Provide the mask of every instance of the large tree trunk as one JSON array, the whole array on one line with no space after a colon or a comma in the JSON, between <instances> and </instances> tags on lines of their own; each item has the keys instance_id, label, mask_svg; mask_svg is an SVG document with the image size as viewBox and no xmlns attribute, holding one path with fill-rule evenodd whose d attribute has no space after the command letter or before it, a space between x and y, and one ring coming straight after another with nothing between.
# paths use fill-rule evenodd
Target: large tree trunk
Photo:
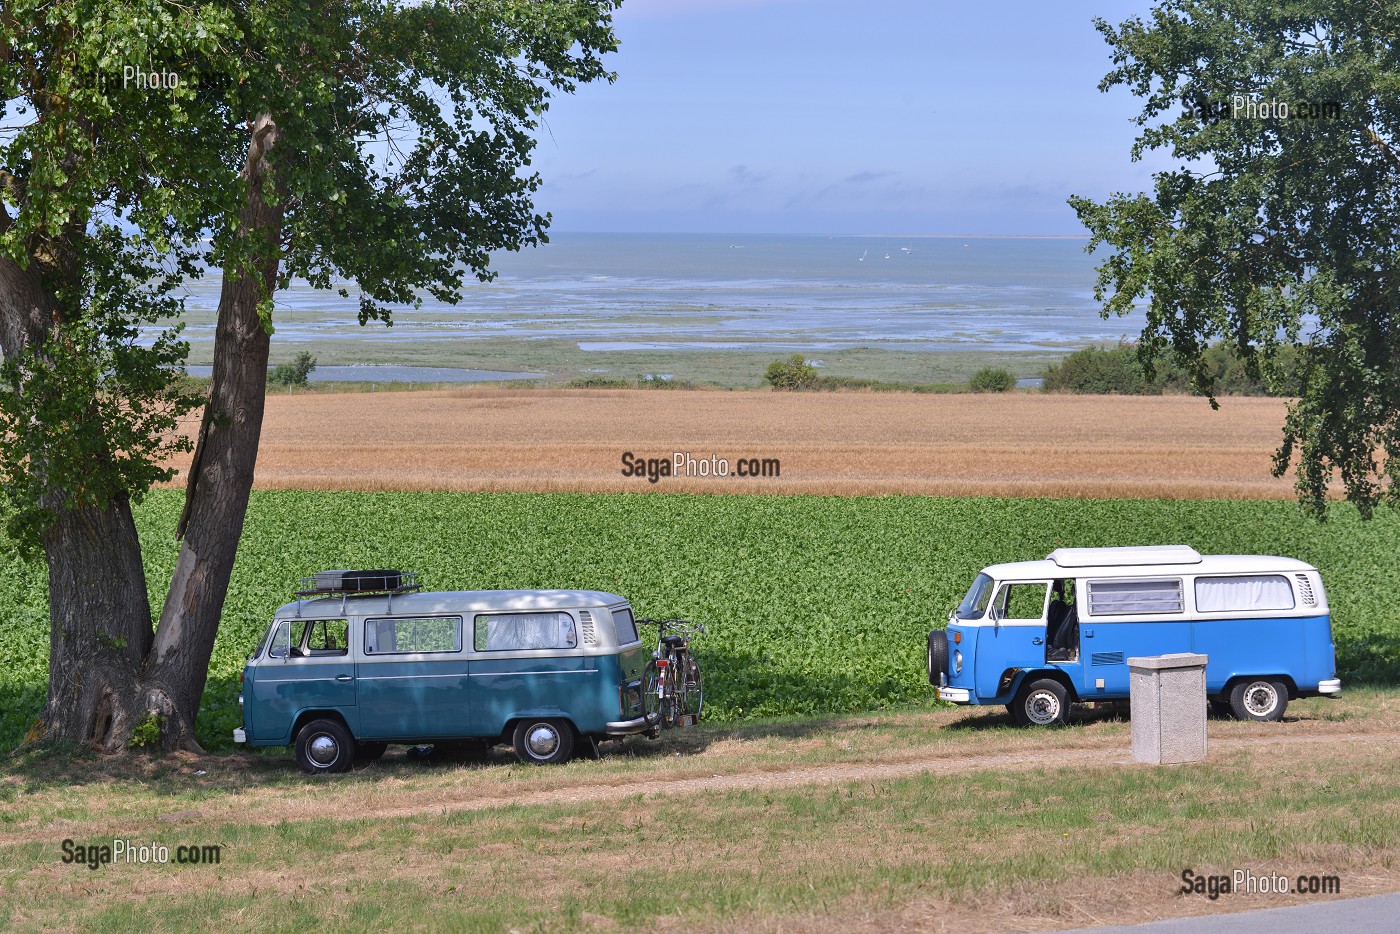
<instances>
[{"instance_id":1,"label":"large tree trunk","mask_svg":"<svg viewBox=\"0 0 1400 934\"><path fill-rule=\"evenodd\" d=\"M143 691L138 674L152 642L151 615L139 543L128 500L124 496L103 508L55 506L56 519L43 531L42 542L48 560L51 622L49 690L42 721L45 741L67 744L93 743L104 749L119 748L131 734L132 727L153 713L168 719L173 712L166 698Z\"/></svg>"},{"instance_id":2,"label":"large tree trunk","mask_svg":"<svg viewBox=\"0 0 1400 934\"><path fill-rule=\"evenodd\" d=\"M177 533L184 540L143 678L148 686L161 689L171 700L180 722L171 722L165 744L195 748L193 729L246 514L263 419L270 337L258 308L274 294L280 258L281 202L269 205L263 193L269 167L266 155L279 136L275 123L266 114L257 120L243 176L249 181L249 195L240 220L240 237L259 237L272 246L270 255L260 256L253 269L224 276L220 298L210 394L187 481L186 502Z\"/></svg>"}]
</instances>

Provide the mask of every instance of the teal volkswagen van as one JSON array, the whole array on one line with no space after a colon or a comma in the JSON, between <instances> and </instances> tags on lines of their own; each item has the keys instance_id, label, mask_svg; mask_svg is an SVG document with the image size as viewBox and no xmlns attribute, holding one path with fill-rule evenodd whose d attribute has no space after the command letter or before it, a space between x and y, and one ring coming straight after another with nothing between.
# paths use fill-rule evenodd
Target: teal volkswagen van
<instances>
[{"instance_id":1,"label":"teal volkswagen van","mask_svg":"<svg viewBox=\"0 0 1400 934\"><path fill-rule=\"evenodd\" d=\"M280 608L243 672L240 698L244 726L234 731L235 741L253 746L293 745L298 763L309 773L339 772L382 755L389 743L430 744L462 739L512 743L522 761L541 764L567 761L578 743L658 731L657 716L643 712L641 679L647 659L629 603L614 593L568 590L421 592L414 575L393 571L335 571L304 579L295 601Z\"/></svg>"},{"instance_id":2,"label":"teal volkswagen van","mask_svg":"<svg viewBox=\"0 0 1400 934\"><path fill-rule=\"evenodd\" d=\"M934 629L928 636L928 677L942 700L975 705L1004 705L1021 726L1064 723L1071 703L1128 699L1130 657L1189 652L1207 655L1206 692L1217 712L1253 720L1279 720L1290 699L1340 693L1327 597L1317 568L1295 559L1268 556L1203 556L1187 545L1057 549L1044 560L991 565L978 574L961 604L950 614L946 630Z\"/></svg>"}]
</instances>

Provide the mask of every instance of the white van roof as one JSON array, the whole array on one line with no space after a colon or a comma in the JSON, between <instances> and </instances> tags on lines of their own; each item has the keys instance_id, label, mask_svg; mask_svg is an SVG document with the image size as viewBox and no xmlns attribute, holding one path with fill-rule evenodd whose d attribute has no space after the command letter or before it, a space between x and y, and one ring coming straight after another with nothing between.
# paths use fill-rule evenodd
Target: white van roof
<instances>
[{"instance_id":1,"label":"white van roof","mask_svg":"<svg viewBox=\"0 0 1400 934\"><path fill-rule=\"evenodd\" d=\"M1188 545L1110 548L1060 548L1052 552L1045 560L1007 563L987 567L982 572L998 580L1048 580L1058 578L1163 576L1186 573L1195 575L1273 573L1288 573L1317 570L1312 566L1292 558L1255 555L1201 555Z\"/></svg>"},{"instance_id":2,"label":"white van roof","mask_svg":"<svg viewBox=\"0 0 1400 934\"><path fill-rule=\"evenodd\" d=\"M1203 558L1193 547L1182 545L1165 545L1161 546L1079 548L1060 548L1052 551L1047 560L1066 568L1171 564L1200 564Z\"/></svg>"},{"instance_id":3,"label":"white van roof","mask_svg":"<svg viewBox=\"0 0 1400 934\"><path fill-rule=\"evenodd\" d=\"M625 598L611 593L586 590L481 590L467 591L415 592L390 597L383 594L346 596L342 610L342 597L338 595L290 602L280 607L276 614L277 618L350 614L355 616L378 615L410 616L450 613L464 613L610 607L629 603Z\"/></svg>"}]
</instances>

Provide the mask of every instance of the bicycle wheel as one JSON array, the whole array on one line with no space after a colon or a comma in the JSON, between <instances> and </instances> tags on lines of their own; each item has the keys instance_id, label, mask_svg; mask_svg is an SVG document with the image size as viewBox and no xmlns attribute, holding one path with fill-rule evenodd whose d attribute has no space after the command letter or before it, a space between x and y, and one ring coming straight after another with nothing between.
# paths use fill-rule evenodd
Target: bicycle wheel
<instances>
[{"instance_id":1,"label":"bicycle wheel","mask_svg":"<svg viewBox=\"0 0 1400 934\"><path fill-rule=\"evenodd\" d=\"M680 686L679 693L680 704L684 713L698 718L703 708L703 683L699 666L693 656L686 652L680 667L678 682Z\"/></svg>"},{"instance_id":2,"label":"bicycle wheel","mask_svg":"<svg viewBox=\"0 0 1400 934\"><path fill-rule=\"evenodd\" d=\"M643 677L643 710L649 715L655 713L659 718L659 725L664 728L670 728L676 725L676 698L669 675L670 667L663 671L653 659L647 664Z\"/></svg>"}]
</instances>

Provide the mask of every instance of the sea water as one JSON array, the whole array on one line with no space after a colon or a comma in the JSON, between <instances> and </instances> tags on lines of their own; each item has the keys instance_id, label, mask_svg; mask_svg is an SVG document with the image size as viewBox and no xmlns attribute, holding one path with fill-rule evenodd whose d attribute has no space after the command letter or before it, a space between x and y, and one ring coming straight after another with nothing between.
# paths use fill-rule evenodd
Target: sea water
<instances>
[{"instance_id":1,"label":"sea water","mask_svg":"<svg viewBox=\"0 0 1400 934\"><path fill-rule=\"evenodd\" d=\"M1143 326L1141 314L1104 320L1093 294L1096 258L1085 254L1083 238L875 237L556 233L547 245L493 256L494 282L470 281L455 306L428 297L420 307L394 307L394 327L374 334L378 344L497 339L568 339L585 351L644 348L806 351L860 347L907 350L1063 350L1135 336ZM354 288L349 299L297 282L277 295L275 341L281 343L363 338ZM218 279L212 276L191 285L187 337L197 344L213 339L212 309L217 305Z\"/></svg>"}]
</instances>

